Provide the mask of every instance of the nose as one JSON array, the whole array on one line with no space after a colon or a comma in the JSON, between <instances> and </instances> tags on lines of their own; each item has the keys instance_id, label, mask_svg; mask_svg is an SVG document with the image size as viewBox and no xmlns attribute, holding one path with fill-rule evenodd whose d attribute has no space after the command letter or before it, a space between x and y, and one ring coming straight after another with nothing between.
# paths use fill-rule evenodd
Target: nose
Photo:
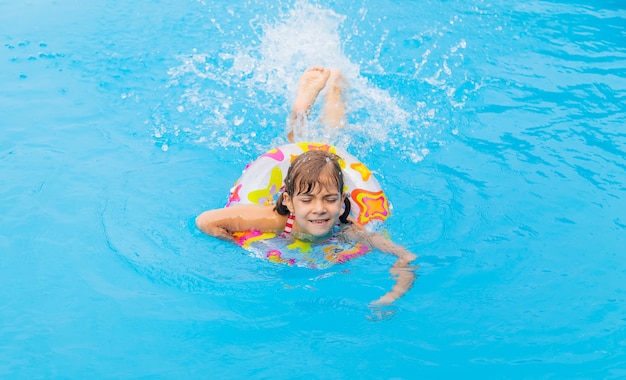
<instances>
[{"instance_id":1,"label":"nose","mask_svg":"<svg viewBox=\"0 0 626 380\"><path fill-rule=\"evenodd\" d=\"M313 212L317 214L323 214L326 212L326 208L324 203L323 200L316 200L314 203Z\"/></svg>"}]
</instances>

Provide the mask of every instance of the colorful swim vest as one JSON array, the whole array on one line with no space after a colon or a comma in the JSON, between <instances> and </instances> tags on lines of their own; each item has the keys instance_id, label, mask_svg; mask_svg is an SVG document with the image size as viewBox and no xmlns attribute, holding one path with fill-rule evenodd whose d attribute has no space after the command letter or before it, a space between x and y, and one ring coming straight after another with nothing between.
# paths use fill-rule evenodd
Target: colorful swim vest
<instances>
[{"instance_id":1,"label":"colorful swim vest","mask_svg":"<svg viewBox=\"0 0 626 380\"><path fill-rule=\"evenodd\" d=\"M266 205L276 203L279 194L283 189L284 180L291 162L299 155L310 150L323 150L338 155L344 178L344 191L348 196L351 203L351 219L368 230L372 231L377 230L390 215L391 207L387 197L372 173L365 165L343 149L327 144L311 142L300 142L280 146L270 150L248 165L230 191L227 207L239 204L251 204ZM313 267L326 267L333 263L340 263L367 252L369 248L360 244L348 247L332 242L314 250L312 246L317 245L290 238L284 245L274 241L277 234L254 231L246 231L233 234L237 243L257 256L276 262ZM287 250L303 253L292 258L294 252L287 253Z\"/></svg>"}]
</instances>

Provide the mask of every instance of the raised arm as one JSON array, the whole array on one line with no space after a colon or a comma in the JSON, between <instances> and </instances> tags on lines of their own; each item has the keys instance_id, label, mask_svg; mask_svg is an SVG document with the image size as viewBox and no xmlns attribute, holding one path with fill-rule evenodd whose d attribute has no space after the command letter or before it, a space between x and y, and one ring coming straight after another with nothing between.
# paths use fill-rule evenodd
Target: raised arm
<instances>
[{"instance_id":1,"label":"raised arm","mask_svg":"<svg viewBox=\"0 0 626 380\"><path fill-rule=\"evenodd\" d=\"M286 222L286 217L279 215L273 211L273 205L264 206L252 205L237 205L231 207L209 210L202 213L196 219L196 224L199 229L207 234L224 240L233 241L232 233L240 231L257 230L265 232L273 232L282 230Z\"/></svg>"}]
</instances>

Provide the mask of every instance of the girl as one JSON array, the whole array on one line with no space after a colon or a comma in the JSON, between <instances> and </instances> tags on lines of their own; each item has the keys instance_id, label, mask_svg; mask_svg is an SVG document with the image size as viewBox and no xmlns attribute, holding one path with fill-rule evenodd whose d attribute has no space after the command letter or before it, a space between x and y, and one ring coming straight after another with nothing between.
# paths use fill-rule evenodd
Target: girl
<instances>
[{"instance_id":1,"label":"girl","mask_svg":"<svg viewBox=\"0 0 626 380\"><path fill-rule=\"evenodd\" d=\"M233 233L252 230L275 233L317 243L323 243L333 239L361 243L379 250L396 255L398 259L391 269L397 284L374 304L390 304L409 290L415 278L414 268L408 266L417 256L396 244L376 233L369 232L349 218L350 202L343 193L344 180L338 156L322 150L312 150L301 154L290 165L284 183L284 189L275 205L239 205L202 212L195 221L199 229L209 235L234 242ZM344 107L341 98L343 83L340 71L314 67L305 71L298 85L298 91L289 122L291 129L288 138L292 143L295 135L295 127L305 121L313 104L322 88L327 87L326 98L322 113L322 121L330 127L339 128L344 126L346 121Z\"/></svg>"}]
</instances>

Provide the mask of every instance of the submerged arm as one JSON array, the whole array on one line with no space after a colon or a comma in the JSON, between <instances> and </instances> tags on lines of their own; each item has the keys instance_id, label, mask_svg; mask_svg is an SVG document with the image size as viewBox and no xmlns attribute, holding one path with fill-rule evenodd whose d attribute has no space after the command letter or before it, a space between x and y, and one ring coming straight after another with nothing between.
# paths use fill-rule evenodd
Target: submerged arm
<instances>
[{"instance_id":1,"label":"submerged arm","mask_svg":"<svg viewBox=\"0 0 626 380\"><path fill-rule=\"evenodd\" d=\"M374 305L387 305L392 303L397 299L401 297L410 290L416 278L415 270L418 268L409 266L409 262L399 258L389 270L396 282L391 290L377 300L371 303Z\"/></svg>"},{"instance_id":2,"label":"submerged arm","mask_svg":"<svg viewBox=\"0 0 626 380\"><path fill-rule=\"evenodd\" d=\"M378 305L390 304L410 290L416 277L415 270L418 268L408 265L418 257L402 246L397 244L377 233L369 232L355 224L352 232L356 240L384 252L390 253L397 256L397 260L390 269L392 276L396 281L392 289L380 298L372 303Z\"/></svg>"}]
</instances>

